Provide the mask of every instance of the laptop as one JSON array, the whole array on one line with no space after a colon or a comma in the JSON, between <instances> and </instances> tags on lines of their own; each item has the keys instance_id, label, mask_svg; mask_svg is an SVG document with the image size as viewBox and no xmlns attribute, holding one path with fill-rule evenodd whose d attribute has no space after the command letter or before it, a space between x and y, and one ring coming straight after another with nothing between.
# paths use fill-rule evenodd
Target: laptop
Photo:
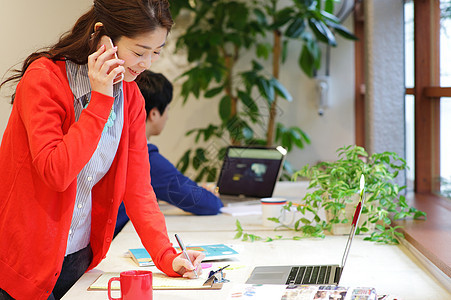
<instances>
[{"instance_id":1,"label":"laptop","mask_svg":"<svg viewBox=\"0 0 451 300\"><path fill-rule=\"evenodd\" d=\"M251 202L263 198L272 196L276 182L278 181L287 151L282 147L278 146L273 148L252 146L228 146L218 180L217 187L220 198L224 203L236 203Z\"/></svg>"},{"instance_id":2,"label":"laptop","mask_svg":"<svg viewBox=\"0 0 451 300\"><path fill-rule=\"evenodd\" d=\"M338 285L343 271L356 230L362 207L364 200L364 177L362 173L360 180L360 200L356 208L351 226L351 230L347 242L342 260L341 265L308 265L286 266L265 266L255 267L246 283L247 284L272 284L295 285L313 285L317 284L326 285Z\"/></svg>"}]
</instances>

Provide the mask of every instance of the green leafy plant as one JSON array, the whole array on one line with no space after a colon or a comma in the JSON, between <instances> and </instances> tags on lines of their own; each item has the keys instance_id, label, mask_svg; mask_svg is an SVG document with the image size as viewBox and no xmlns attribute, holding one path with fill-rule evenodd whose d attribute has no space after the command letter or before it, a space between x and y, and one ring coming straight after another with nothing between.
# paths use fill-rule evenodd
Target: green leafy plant
<instances>
[{"instance_id":1,"label":"green leafy plant","mask_svg":"<svg viewBox=\"0 0 451 300\"><path fill-rule=\"evenodd\" d=\"M362 218L365 214L369 218L357 227L357 234L362 233L370 234L364 240L388 244L399 244L398 239L403 238L403 234L397 230L401 227L392 225L392 221L409 217L416 219L426 219L426 213L408 205L404 195L399 193L406 188L395 183L394 179L398 176L399 172L407 168L406 161L393 152L374 153L370 157L363 147L352 145L337 149L338 159L333 162L322 162L312 166L307 165L293 175L294 181L301 177L309 179L309 189L314 190L306 194L301 205L295 207L303 216L296 221L293 228L287 228L301 233L301 237L325 237L324 231L331 231L334 224L349 224L351 220L344 213L347 206L352 205L352 197L359 192L361 174L365 175L365 202L362 208ZM250 239L248 233L245 239L243 228L237 224L237 232L236 239L241 237L245 240L262 240L254 237ZM329 211L331 216L328 220L322 216L324 211ZM293 203L289 202L284 208L291 211ZM281 222L276 218L271 218L276 224ZM286 226L281 225L275 229L282 228L287 229Z\"/></svg>"},{"instance_id":2,"label":"green leafy plant","mask_svg":"<svg viewBox=\"0 0 451 300\"><path fill-rule=\"evenodd\" d=\"M324 231L328 225L326 221L322 220L316 217L317 223L313 225L313 222L307 218L301 218L297 220L292 228L286 226L282 224L278 218L267 218L280 226L275 226L275 231L289 229L294 231L299 234L294 236L290 238L285 238L281 235L277 235L273 237L269 237L263 238L254 234L245 232L242 227L239 221L236 219L236 232L235 239L241 238L242 241L261 241L270 242L276 240L284 239L288 239L299 240L306 237L315 237L324 238L325 236ZM294 203L290 202L283 209L290 210ZM307 207L298 206L297 209L304 212Z\"/></svg>"},{"instance_id":3,"label":"green leafy plant","mask_svg":"<svg viewBox=\"0 0 451 300\"><path fill-rule=\"evenodd\" d=\"M351 222L344 213L346 206L352 202L352 197L358 193L360 176L364 173L365 179L365 193L366 197L361 216L367 215L369 220L357 227L357 233L370 233L370 225L374 224L374 231L365 240L391 244L398 243L397 239L403 235L395 230L400 227L392 226L392 221L412 216L414 219L427 218L425 213L407 204L405 196L400 193L407 186L400 186L394 181L400 171L405 170L407 166L405 160L393 152L374 153L370 157L363 147L351 145L337 149L338 159L333 162L322 162L314 166L307 165L293 175L295 180L299 177L306 177L309 181L309 189L314 189L304 197L305 205L301 211L310 211L314 216L309 222L317 223L323 219L319 216L320 209L331 212L331 217L324 228L329 231L333 224L346 223Z\"/></svg>"},{"instance_id":4,"label":"green leafy plant","mask_svg":"<svg viewBox=\"0 0 451 300\"><path fill-rule=\"evenodd\" d=\"M297 126L289 126L277 121L278 97L293 102L293 97L279 80L280 64L285 62L288 55L288 45L290 41L301 41L303 45L300 49L298 61L302 71L312 78L321 65L321 55L320 44L336 46L335 33L352 40L356 38L332 15L334 0L319 1L311 0L291 0L283 5L276 0L253 0L249 1L227 0L175 0L170 2L174 18L185 11L193 18L186 30L177 40L177 50L185 50L190 67L180 77L183 81L181 92L185 103L190 95L195 98L220 99L217 106L220 119L217 124L209 124L204 128L197 128L186 133L187 136L193 136L196 144L202 142L208 145L215 144L213 152L210 146L196 146L186 151L176 166L184 173L191 165L197 173L196 179L214 178L218 170L216 162L221 160L221 154L227 145L265 145L270 146L276 143L290 151L293 147L302 148L311 142L309 136ZM242 56L252 54L250 65L241 61ZM270 71L264 67L268 61L271 65ZM290 170L290 166L286 163L286 170Z\"/></svg>"},{"instance_id":5,"label":"green leafy plant","mask_svg":"<svg viewBox=\"0 0 451 300\"><path fill-rule=\"evenodd\" d=\"M236 234L234 238L235 239L240 239L243 241L247 241L251 242L258 241L271 242L277 240L288 240L286 239L293 240L299 240L303 237L299 236L294 236L290 238L285 238L281 235L277 235L273 237L268 237L264 238L260 236L250 233L246 233L243 229L239 220L236 220Z\"/></svg>"}]
</instances>

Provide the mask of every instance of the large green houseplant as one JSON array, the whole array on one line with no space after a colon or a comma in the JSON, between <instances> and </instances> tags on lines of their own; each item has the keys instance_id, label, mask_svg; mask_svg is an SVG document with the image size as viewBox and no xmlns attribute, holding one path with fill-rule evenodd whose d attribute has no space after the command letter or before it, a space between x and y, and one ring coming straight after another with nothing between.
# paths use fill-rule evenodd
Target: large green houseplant
<instances>
[{"instance_id":1,"label":"large green houseplant","mask_svg":"<svg viewBox=\"0 0 451 300\"><path fill-rule=\"evenodd\" d=\"M398 243L397 238L403 235L396 231L397 227L392 225L392 220L402 219L410 216L416 219L426 217L425 213L409 205L401 192L407 186L399 186L395 181L400 171L405 170L407 166L405 160L393 152L374 153L370 155L361 147L352 145L338 149L338 160L331 162L322 162L313 166L308 165L295 173L294 178L303 177L309 179L309 189L314 189L304 197L305 205L301 210L310 211L315 215L314 220L303 220L308 225L310 221L317 222L319 211L323 209L330 212L332 217L328 220L325 229L330 230L333 224L344 223L350 223L350 218L343 213L347 205L352 202L352 196L358 193L360 175L364 173L366 198L362 211L362 216L368 215L368 220L357 228L357 232L369 233L370 225L375 223L375 229L366 240L387 243Z\"/></svg>"},{"instance_id":2,"label":"large green houseplant","mask_svg":"<svg viewBox=\"0 0 451 300\"><path fill-rule=\"evenodd\" d=\"M409 205L401 192L407 186L399 186L395 181L400 171L407 169L406 161L393 152L375 153L369 156L363 147L352 145L337 149L338 160L330 162L322 162L313 166L307 165L294 174L293 179L305 178L309 180L308 192L303 199L303 206L297 206L297 210L303 215L294 225L292 229L299 232L304 236L324 236L324 231L330 231L334 224L349 224L352 220L352 215L347 217L344 213L346 206L351 205L353 196L359 193L360 175L365 174L365 202L363 206L361 218L367 216L368 220L358 226L357 233L364 233L371 234L364 240L390 244L398 244L398 239L404 236L396 230L400 227L392 225L392 220L402 219L410 216L415 219L426 218L426 214ZM329 211L331 216L328 220L324 216L324 211ZM238 222L238 231L243 237L243 230ZM290 209L291 203L285 209ZM371 224L375 225L373 230ZM277 219L272 220L277 223Z\"/></svg>"},{"instance_id":3,"label":"large green houseplant","mask_svg":"<svg viewBox=\"0 0 451 300\"><path fill-rule=\"evenodd\" d=\"M217 108L220 118L217 123L188 131L187 135L194 136L196 147L185 152L177 166L183 172L192 166L197 172L196 182L202 180L213 181L218 170L216 161L220 160L227 145L250 145L254 144L271 146L275 142L290 151L293 147L303 148L306 143L311 143L308 135L296 125L287 125L277 121L278 97L291 101L293 97L279 80L280 66L288 56L297 55L300 69L311 78L321 66L321 55L320 44L336 46L336 34L351 39L356 39L339 21L332 13L335 0L290 0L284 1L268 0L175 0L170 2L174 17L182 13L190 16L191 21L177 41L177 50L185 51L190 66L180 77L183 82L181 92L185 102L190 96L197 99L205 98L212 102L219 100ZM297 53L288 53L288 43L296 40L302 44Z\"/></svg>"}]
</instances>

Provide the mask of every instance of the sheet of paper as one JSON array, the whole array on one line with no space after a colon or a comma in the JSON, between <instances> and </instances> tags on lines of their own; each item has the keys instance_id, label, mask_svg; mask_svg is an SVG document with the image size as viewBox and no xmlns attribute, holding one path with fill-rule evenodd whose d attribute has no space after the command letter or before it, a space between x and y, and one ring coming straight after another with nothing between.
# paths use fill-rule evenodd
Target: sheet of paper
<instances>
[{"instance_id":1,"label":"sheet of paper","mask_svg":"<svg viewBox=\"0 0 451 300\"><path fill-rule=\"evenodd\" d=\"M207 279L206 276L201 276L196 279L189 279L181 277L170 277L164 274L160 273L154 273L153 280L153 287L156 288L203 288L203 285Z\"/></svg>"},{"instance_id":2,"label":"sheet of paper","mask_svg":"<svg viewBox=\"0 0 451 300\"><path fill-rule=\"evenodd\" d=\"M322 299L333 300L353 300L357 299L362 300L376 300L376 293L373 288L363 287L345 287L329 285L299 285L295 286L260 284L256 285L248 284L238 284L233 286L227 299L233 300L238 299L258 299L291 300L318 300Z\"/></svg>"},{"instance_id":3,"label":"sheet of paper","mask_svg":"<svg viewBox=\"0 0 451 300\"><path fill-rule=\"evenodd\" d=\"M277 300L281 299L286 289L286 285L259 285L241 284L237 284L233 286L227 299L229 300L242 299L272 299Z\"/></svg>"},{"instance_id":4,"label":"sheet of paper","mask_svg":"<svg viewBox=\"0 0 451 300\"><path fill-rule=\"evenodd\" d=\"M202 275L196 279L189 279L181 277L170 277L162 273L155 273L154 271L152 281L153 279L153 289L186 289L209 288L202 286L206 280L206 275ZM116 277L120 277L120 273L112 272L106 272L100 276L93 282L89 288L91 290L108 290L108 282L111 278ZM120 290L120 283L117 281L112 281L112 290Z\"/></svg>"},{"instance_id":5,"label":"sheet of paper","mask_svg":"<svg viewBox=\"0 0 451 300\"><path fill-rule=\"evenodd\" d=\"M228 214L234 216L256 215L261 215L262 213L261 206L262 205L259 204L255 205L239 205L227 206L223 207L220 209L222 213Z\"/></svg>"}]
</instances>

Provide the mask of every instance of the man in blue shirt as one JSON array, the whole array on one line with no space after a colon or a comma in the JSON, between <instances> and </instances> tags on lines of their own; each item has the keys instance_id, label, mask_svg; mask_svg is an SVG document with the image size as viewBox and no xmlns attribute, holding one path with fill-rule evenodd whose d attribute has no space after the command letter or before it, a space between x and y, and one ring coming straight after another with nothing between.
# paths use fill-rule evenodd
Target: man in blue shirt
<instances>
[{"instance_id":1,"label":"man in blue shirt","mask_svg":"<svg viewBox=\"0 0 451 300\"><path fill-rule=\"evenodd\" d=\"M220 213L220 208L224 206L219 198L209 191L201 187L178 171L175 166L159 153L158 149L155 145L148 143L148 148L150 164L151 184L156 195L157 199L165 201L180 208L185 211L198 215L215 215ZM136 80L145 100L145 107L147 115L146 126L146 133L148 141L151 136L159 135L164 127L168 117L168 106L172 99L173 91L173 86L164 75L146 70ZM123 202L119 208L115 232L115 236L122 229L129 220Z\"/></svg>"}]
</instances>

